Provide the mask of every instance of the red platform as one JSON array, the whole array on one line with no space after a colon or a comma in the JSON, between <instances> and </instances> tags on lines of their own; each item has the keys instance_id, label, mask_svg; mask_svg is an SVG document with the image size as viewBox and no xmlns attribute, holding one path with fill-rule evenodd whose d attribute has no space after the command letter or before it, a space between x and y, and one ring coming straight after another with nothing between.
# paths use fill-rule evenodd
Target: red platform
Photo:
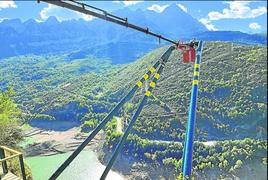
<instances>
[{"instance_id":1,"label":"red platform","mask_svg":"<svg viewBox=\"0 0 268 180\"><path fill-rule=\"evenodd\" d=\"M192 47L188 45L184 44L179 44L177 47L177 49L181 51L183 55L183 62L188 63L192 62L193 63L195 62L196 54L195 49Z\"/></svg>"}]
</instances>

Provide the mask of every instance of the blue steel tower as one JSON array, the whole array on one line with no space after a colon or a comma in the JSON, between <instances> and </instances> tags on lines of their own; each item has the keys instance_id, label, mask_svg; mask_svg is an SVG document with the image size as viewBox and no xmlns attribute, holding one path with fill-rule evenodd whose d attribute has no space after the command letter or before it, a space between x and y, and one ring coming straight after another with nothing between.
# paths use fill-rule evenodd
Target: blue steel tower
<instances>
[{"instance_id":1,"label":"blue steel tower","mask_svg":"<svg viewBox=\"0 0 268 180\"><path fill-rule=\"evenodd\" d=\"M194 65L194 73L192 85L192 91L190 103L188 121L186 135L185 144L184 142L183 162L182 171L183 175L183 179L187 178L191 179L192 159L193 151L194 135L195 119L198 90L198 86L200 67L202 50L203 46L203 42L199 40L199 45L197 49L196 59Z\"/></svg>"}]
</instances>

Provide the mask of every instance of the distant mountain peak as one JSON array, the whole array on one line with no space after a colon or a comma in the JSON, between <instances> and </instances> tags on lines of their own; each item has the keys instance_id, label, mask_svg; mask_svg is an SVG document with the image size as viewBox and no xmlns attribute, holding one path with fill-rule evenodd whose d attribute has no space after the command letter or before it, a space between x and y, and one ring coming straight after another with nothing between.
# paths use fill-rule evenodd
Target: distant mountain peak
<instances>
[{"instance_id":1,"label":"distant mountain peak","mask_svg":"<svg viewBox=\"0 0 268 180\"><path fill-rule=\"evenodd\" d=\"M28 20L23 23L26 24L33 24L37 23L36 20L32 19L28 19Z\"/></svg>"},{"instance_id":2,"label":"distant mountain peak","mask_svg":"<svg viewBox=\"0 0 268 180\"><path fill-rule=\"evenodd\" d=\"M21 22L22 24L21 19L17 18L15 19L5 19L0 23L5 24L12 24L16 23L17 24L21 24Z\"/></svg>"},{"instance_id":3,"label":"distant mountain peak","mask_svg":"<svg viewBox=\"0 0 268 180\"><path fill-rule=\"evenodd\" d=\"M47 24L51 25L58 24L59 23L58 19L54 16L50 16L45 22Z\"/></svg>"},{"instance_id":4,"label":"distant mountain peak","mask_svg":"<svg viewBox=\"0 0 268 180\"><path fill-rule=\"evenodd\" d=\"M186 13L180 9L177 5L178 4L173 3L169 5L163 12L168 13L166 12L171 13L176 13L180 12L181 13Z\"/></svg>"},{"instance_id":5,"label":"distant mountain peak","mask_svg":"<svg viewBox=\"0 0 268 180\"><path fill-rule=\"evenodd\" d=\"M22 23L21 19L15 18L17 19L5 19L1 22L1 26L4 27L11 27L17 30L21 28L22 27Z\"/></svg>"}]
</instances>

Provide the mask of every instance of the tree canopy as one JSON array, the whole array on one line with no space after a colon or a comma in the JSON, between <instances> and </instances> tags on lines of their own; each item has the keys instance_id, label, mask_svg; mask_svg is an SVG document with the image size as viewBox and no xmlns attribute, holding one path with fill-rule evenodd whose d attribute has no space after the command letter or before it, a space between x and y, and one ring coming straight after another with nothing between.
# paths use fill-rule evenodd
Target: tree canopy
<instances>
[{"instance_id":1,"label":"tree canopy","mask_svg":"<svg viewBox=\"0 0 268 180\"><path fill-rule=\"evenodd\" d=\"M8 88L5 92L1 92L0 95L0 143L1 145L14 146L20 141L22 140L22 135L20 130L18 126L18 122L20 115L21 117L21 112L18 108L17 106L11 98L14 93L15 93L13 89L12 88Z\"/></svg>"}]
</instances>

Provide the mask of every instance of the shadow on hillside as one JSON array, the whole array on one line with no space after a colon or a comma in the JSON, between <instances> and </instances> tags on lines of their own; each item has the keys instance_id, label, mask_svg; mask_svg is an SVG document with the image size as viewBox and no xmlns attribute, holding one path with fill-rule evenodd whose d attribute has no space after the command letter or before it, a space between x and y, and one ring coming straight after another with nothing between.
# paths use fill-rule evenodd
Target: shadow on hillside
<instances>
[{"instance_id":1,"label":"shadow on hillside","mask_svg":"<svg viewBox=\"0 0 268 180\"><path fill-rule=\"evenodd\" d=\"M79 127L81 124L81 120L84 115L88 112L88 108L83 107L82 108L78 102L70 102L70 103L60 106L61 107L52 108L44 112L43 116L35 118L29 121L30 126L47 130L61 131L65 131L75 127Z\"/></svg>"},{"instance_id":2,"label":"shadow on hillside","mask_svg":"<svg viewBox=\"0 0 268 180\"><path fill-rule=\"evenodd\" d=\"M41 128L46 130L61 131L65 131L70 129L74 127L79 127L81 125L80 122L81 121L74 121L60 120L56 120L38 119L34 119L29 122L30 126L38 128Z\"/></svg>"}]
</instances>

